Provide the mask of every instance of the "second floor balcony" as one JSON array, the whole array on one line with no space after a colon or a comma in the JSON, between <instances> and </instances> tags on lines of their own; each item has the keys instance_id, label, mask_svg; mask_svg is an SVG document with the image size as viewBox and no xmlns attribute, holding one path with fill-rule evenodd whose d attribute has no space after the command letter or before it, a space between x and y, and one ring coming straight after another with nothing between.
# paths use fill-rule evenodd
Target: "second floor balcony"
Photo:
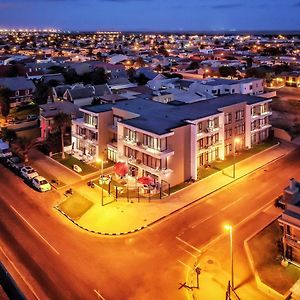
<instances>
[{"instance_id":1,"label":"second floor balcony","mask_svg":"<svg viewBox=\"0 0 300 300\"><path fill-rule=\"evenodd\" d=\"M174 155L174 151L172 149L168 148L164 149L165 150L159 149L155 149L146 145L141 142L134 140L136 139L132 139L125 137L126 138L122 137L123 138L118 139L126 145L135 150L142 152L146 154L149 154L157 158L160 158L169 156Z\"/></svg>"}]
</instances>

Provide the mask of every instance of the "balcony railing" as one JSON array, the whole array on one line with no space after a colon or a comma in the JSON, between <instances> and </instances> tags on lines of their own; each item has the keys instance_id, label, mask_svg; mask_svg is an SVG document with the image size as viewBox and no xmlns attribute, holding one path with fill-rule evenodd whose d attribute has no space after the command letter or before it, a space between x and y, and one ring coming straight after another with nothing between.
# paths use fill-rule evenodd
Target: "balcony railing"
<instances>
[{"instance_id":1,"label":"balcony railing","mask_svg":"<svg viewBox=\"0 0 300 300\"><path fill-rule=\"evenodd\" d=\"M136 150L143 152L147 154L158 156L165 155L173 155L174 153L173 149L167 148L164 150L155 149L143 144L143 143L140 142L133 139L130 139L126 137L123 137L119 139L125 143L123 144L125 144L131 147Z\"/></svg>"},{"instance_id":2,"label":"balcony railing","mask_svg":"<svg viewBox=\"0 0 300 300\"><path fill-rule=\"evenodd\" d=\"M73 119L72 123L81 127L84 127L90 129L97 130L98 128L97 124L93 125L94 124L85 123L83 118L79 118L74 120Z\"/></svg>"}]
</instances>

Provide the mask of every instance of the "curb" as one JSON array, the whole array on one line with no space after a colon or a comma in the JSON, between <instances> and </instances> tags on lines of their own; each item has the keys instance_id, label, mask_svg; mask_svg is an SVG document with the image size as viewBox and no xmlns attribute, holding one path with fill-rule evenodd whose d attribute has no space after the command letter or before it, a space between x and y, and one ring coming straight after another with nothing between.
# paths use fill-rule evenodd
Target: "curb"
<instances>
[{"instance_id":1,"label":"curb","mask_svg":"<svg viewBox=\"0 0 300 300\"><path fill-rule=\"evenodd\" d=\"M255 236L265 229L265 228L278 219L278 217L275 217L275 218L261 229L257 230L246 239L244 241L244 247L246 254L247 259L250 265L250 268L254 276L257 288L265 294L273 298L274 299L282 299L286 300L289 295L289 290L283 295L274 289L270 286L264 283L261 279L257 270L256 269L251 251L248 242Z\"/></svg>"},{"instance_id":2,"label":"curb","mask_svg":"<svg viewBox=\"0 0 300 300\"><path fill-rule=\"evenodd\" d=\"M270 147L255 154L240 161L236 164L238 167L238 164L246 161L259 155L264 153L265 152L269 151L281 145L280 141L279 143L278 141L277 143ZM220 170L204 178L200 179L201 180L194 182L196 183L200 183L200 182L212 177L219 174L224 172L227 169L232 167L233 166L229 166L222 170ZM179 190L174 192L175 193L171 193L171 195L174 195L182 191L183 191L191 186L193 184L186 186Z\"/></svg>"},{"instance_id":3,"label":"curb","mask_svg":"<svg viewBox=\"0 0 300 300\"><path fill-rule=\"evenodd\" d=\"M186 209L208 196L216 192L241 179L270 164L280 159L286 155L287 154L282 154L282 155L270 161L265 164L260 166L245 174L239 177L234 179L230 182L210 192L175 210L166 215L163 216L153 221L148 224L135 229L130 231L115 233L101 232L88 229L80 225L61 210L59 209L58 205L57 205L53 207L57 210L74 224L84 230L88 232L94 233L100 235L116 236L125 235L131 234L142 230L155 224L177 213Z\"/></svg>"},{"instance_id":4,"label":"curb","mask_svg":"<svg viewBox=\"0 0 300 300\"><path fill-rule=\"evenodd\" d=\"M101 232L93 230L86 228L79 224L71 218L56 205L54 208L69 220L78 227L88 232L100 235L111 236L118 236L131 234L139 231L148 227L150 225L145 225L136 229L130 231L114 233L105 232Z\"/></svg>"}]
</instances>

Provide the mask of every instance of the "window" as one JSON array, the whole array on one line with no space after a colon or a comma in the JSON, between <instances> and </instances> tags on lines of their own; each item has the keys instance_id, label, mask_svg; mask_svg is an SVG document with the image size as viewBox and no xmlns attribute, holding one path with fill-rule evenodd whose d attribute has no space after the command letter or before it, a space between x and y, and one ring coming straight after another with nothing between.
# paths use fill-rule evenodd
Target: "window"
<instances>
[{"instance_id":1,"label":"window","mask_svg":"<svg viewBox=\"0 0 300 300\"><path fill-rule=\"evenodd\" d=\"M31 92L27 89L25 92L26 95L29 95L30 93Z\"/></svg>"},{"instance_id":2,"label":"window","mask_svg":"<svg viewBox=\"0 0 300 300\"><path fill-rule=\"evenodd\" d=\"M161 165L161 160L159 159L157 159L149 155L143 154L142 159L143 164L150 167L150 168L155 169L160 169L162 164Z\"/></svg>"},{"instance_id":3,"label":"window","mask_svg":"<svg viewBox=\"0 0 300 300\"><path fill-rule=\"evenodd\" d=\"M19 96L19 92L18 89L15 93L15 96Z\"/></svg>"},{"instance_id":4,"label":"window","mask_svg":"<svg viewBox=\"0 0 300 300\"><path fill-rule=\"evenodd\" d=\"M225 130L225 139L228 139L232 137L232 128L229 128Z\"/></svg>"},{"instance_id":5,"label":"window","mask_svg":"<svg viewBox=\"0 0 300 300\"><path fill-rule=\"evenodd\" d=\"M245 133L245 124L242 124L235 126L235 133L238 135Z\"/></svg>"},{"instance_id":6,"label":"window","mask_svg":"<svg viewBox=\"0 0 300 300\"><path fill-rule=\"evenodd\" d=\"M236 121L239 121L243 119L244 117L244 110L240 110L236 111L235 115Z\"/></svg>"},{"instance_id":7,"label":"window","mask_svg":"<svg viewBox=\"0 0 300 300\"><path fill-rule=\"evenodd\" d=\"M114 114L113 119L113 126L116 127L117 127L117 122L123 121L122 120L122 118L118 116L115 116Z\"/></svg>"},{"instance_id":8,"label":"window","mask_svg":"<svg viewBox=\"0 0 300 300\"><path fill-rule=\"evenodd\" d=\"M136 153L137 151L130 148L131 147L124 146L124 155L129 158L136 158Z\"/></svg>"},{"instance_id":9,"label":"window","mask_svg":"<svg viewBox=\"0 0 300 300\"><path fill-rule=\"evenodd\" d=\"M97 116L89 115L91 114L84 113L84 123L94 126L97 126L98 122L98 118Z\"/></svg>"},{"instance_id":10,"label":"window","mask_svg":"<svg viewBox=\"0 0 300 300\"><path fill-rule=\"evenodd\" d=\"M144 134L143 137L143 144L150 148L160 151L162 151L166 150L167 146L167 139L165 138L160 138L162 139L156 138L155 138L151 136Z\"/></svg>"},{"instance_id":11,"label":"window","mask_svg":"<svg viewBox=\"0 0 300 300\"><path fill-rule=\"evenodd\" d=\"M127 128L124 128L124 137L131 141L136 141L136 131L131 130Z\"/></svg>"},{"instance_id":12,"label":"window","mask_svg":"<svg viewBox=\"0 0 300 300\"><path fill-rule=\"evenodd\" d=\"M198 133L201 133L202 132L202 128L203 128L202 126L202 122L199 122L198 125Z\"/></svg>"},{"instance_id":13,"label":"window","mask_svg":"<svg viewBox=\"0 0 300 300\"><path fill-rule=\"evenodd\" d=\"M225 125L230 124L231 124L232 120L232 114L230 113L225 113Z\"/></svg>"}]
</instances>

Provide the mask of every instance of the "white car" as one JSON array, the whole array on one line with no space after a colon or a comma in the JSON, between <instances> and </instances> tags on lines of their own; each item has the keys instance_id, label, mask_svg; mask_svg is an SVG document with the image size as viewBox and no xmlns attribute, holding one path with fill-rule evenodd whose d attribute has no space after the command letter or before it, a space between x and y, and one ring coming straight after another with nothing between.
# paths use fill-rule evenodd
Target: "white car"
<instances>
[{"instance_id":1,"label":"white car","mask_svg":"<svg viewBox=\"0 0 300 300\"><path fill-rule=\"evenodd\" d=\"M30 180L39 175L32 167L28 166L24 166L25 167L21 168L21 171L20 172L21 176L25 178L25 179L29 179Z\"/></svg>"},{"instance_id":2,"label":"white car","mask_svg":"<svg viewBox=\"0 0 300 300\"><path fill-rule=\"evenodd\" d=\"M81 167L79 167L79 166L75 164L74 166L73 164L73 170L78 173L81 173L82 171Z\"/></svg>"},{"instance_id":3,"label":"white car","mask_svg":"<svg viewBox=\"0 0 300 300\"><path fill-rule=\"evenodd\" d=\"M36 176L38 177L34 177L32 181L33 186L39 190L39 191L44 192L49 191L51 190L51 186L47 180L44 177L40 176Z\"/></svg>"}]
</instances>

